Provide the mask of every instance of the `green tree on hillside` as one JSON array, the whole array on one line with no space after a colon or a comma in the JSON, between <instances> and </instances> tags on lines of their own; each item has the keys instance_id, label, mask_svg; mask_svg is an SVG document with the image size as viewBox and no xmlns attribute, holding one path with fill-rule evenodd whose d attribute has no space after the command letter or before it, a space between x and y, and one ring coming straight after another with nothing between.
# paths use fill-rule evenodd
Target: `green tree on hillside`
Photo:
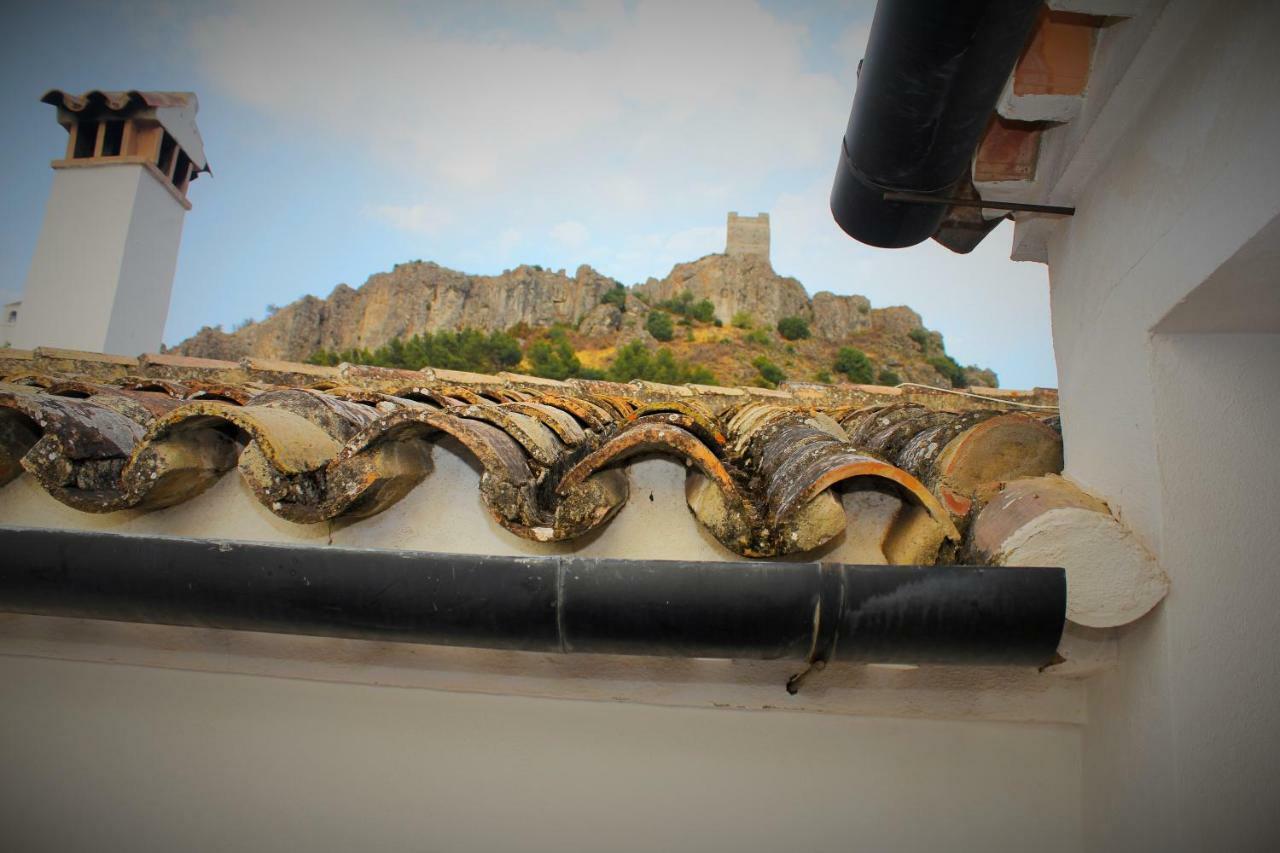
<instances>
[{"instance_id":1,"label":"green tree on hillside","mask_svg":"<svg viewBox=\"0 0 1280 853\"><path fill-rule=\"evenodd\" d=\"M646 322L646 330L657 340L664 342L671 341L674 335L674 327L670 315L664 311L656 310L650 312Z\"/></svg>"},{"instance_id":2,"label":"green tree on hillside","mask_svg":"<svg viewBox=\"0 0 1280 853\"><path fill-rule=\"evenodd\" d=\"M853 347L842 347L838 352L833 366L835 370L846 375L852 383L869 384L874 376L872 363L863 351Z\"/></svg>"},{"instance_id":3,"label":"green tree on hillside","mask_svg":"<svg viewBox=\"0 0 1280 853\"><path fill-rule=\"evenodd\" d=\"M430 367L492 373L511 368L519 364L522 357L519 341L509 334L498 331L487 333L474 329L416 334L407 340L395 338L374 350L355 348L342 351L318 350L307 359L308 363L334 365L344 362L414 370Z\"/></svg>"},{"instance_id":4,"label":"green tree on hillside","mask_svg":"<svg viewBox=\"0 0 1280 853\"><path fill-rule=\"evenodd\" d=\"M967 384L963 368L950 356L944 353L939 355L928 358L926 362L950 382L953 388L964 388Z\"/></svg>"},{"instance_id":5,"label":"green tree on hillside","mask_svg":"<svg viewBox=\"0 0 1280 853\"><path fill-rule=\"evenodd\" d=\"M636 379L672 384L694 383L712 385L717 384L715 377L707 368L677 359L668 347L659 348L656 353L650 351L642 341L633 341L619 349L607 372L607 377L613 381L626 382Z\"/></svg>"},{"instance_id":6,"label":"green tree on hillside","mask_svg":"<svg viewBox=\"0 0 1280 853\"><path fill-rule=\"evenodd\" d=\"M758 371L759 379L765 387L774 388L787 378L785 372L763 355L754 359L752 364Z\"/></svg>"},{"instance_id":7,"label":"green tree on hillside","mask_svg":"<svg viewBox=\"0 0 1280 853\"><path fill-rule=\"evenodd\" d=\"M620 310L625 311L626 307L626 289L622 284L617 284L601 297L601 304L612 304L617 306Z\"/></svg>"},{"instance_id":8,"label":"green tree on hillside","mask_svg":"<svg viewBox=\"0 0 1280 853\"><path fill-rule=\"evenodd\" d=\"M780 319L777 324L778 333L786 340L792 341L809 338L811 334L807 321L800 317L791 316Z\"/></svg>"}]
</instances>

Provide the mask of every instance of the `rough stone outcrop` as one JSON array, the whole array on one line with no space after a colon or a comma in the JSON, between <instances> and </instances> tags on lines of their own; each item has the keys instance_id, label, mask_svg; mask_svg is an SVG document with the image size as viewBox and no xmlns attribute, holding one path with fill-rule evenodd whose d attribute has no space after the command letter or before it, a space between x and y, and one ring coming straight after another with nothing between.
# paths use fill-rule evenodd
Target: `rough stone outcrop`
<instances>
[{"instance_id":1,"label":"rough stone outcrop","mask_svg":"<svg viewBox=\"0 0 1280 853\"><path fill-rule=\"evenodd\" d=\"M999 387L999 382L997 374L992 369L981 368L974 366L968 366L964 368L964 376L967 385L972 387L995 388Z\"/></svg>"},{"instance_id":2,"label":"rough stone outcrop","mask_svg":"<svg viewBox=\"0 0 1280 853\"><path fill-rule=\"evenodd\" d=\"M812 300L812 332L821 339L840 340L850 335L868 329L871 324L871 307L868 299L860 295L838 295L825 291L815 294Z\"/></svg>"},{"instance_id":3,"label":"rough stone outcrop","mask_svg":"<svg viewBox=\"0 0 1280 853\"><path fill-rule=\"evenodd\" d=\"M667 277L660 280L651 278L633 289L653 303L676 297L687 290L693 294L695 300L707 299L715 306L717 318L726 324L739 312L749 313L757 325L772 327L782 317L799 316L810 321L814 318L810 300L802 284L794 278L778 276L766 258L750 255L708 255L696 261L676 265Z\"/></svg>"},{"instance_id":4,"label":"rough stone outcrop","mask_svg":"<svg viewBox=\"0 0 1280 853\"><path fill-rule=\"evenodd\" d=\"M582 334L591 337L596 337L614 334L620 329L623 318L623 311L617 306L613 304L600 304L590 310L583 318L578 329Z\"/></svg>"},{"instance_id":5,"label":"rough stone outcrop","mask_svg":"<svg viewBox=\"0 0 1280 853\"><path fill-rule=\"evenodd\" d=\"M923 328L923 321L919 314L907 306L892 306L871 311L870 319L872 328L892 335L905 336L915 329Z\"/></svg>"}]
</instances>

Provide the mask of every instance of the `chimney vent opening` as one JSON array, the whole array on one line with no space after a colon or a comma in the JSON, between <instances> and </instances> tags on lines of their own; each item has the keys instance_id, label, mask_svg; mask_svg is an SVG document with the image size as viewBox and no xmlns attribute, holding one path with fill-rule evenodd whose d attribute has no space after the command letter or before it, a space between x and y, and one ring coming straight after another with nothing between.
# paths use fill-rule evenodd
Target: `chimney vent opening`
<instances>
[{"instance_id":1,"label":"chimney vent opening","mask_svg":"<svg viewBox=\"0 0 1280 853\"><path fill-rule=\"evenodd\" d=\"M103 126L103 140L101 156L106 157L112 157L121 156L122 150L125 121L106 121Z\"/></svg>"},{"instance_id":2,"label":"chimney vent opening","mask_svg":"<svg viewBox=\"0 0 1280 853\"><path fill-rule=\"evenodd\" d=\"M73 155L75 159L92 158L95 153L98 131L98 121L87 120L79 122L76 131L76 137Z\"/></svg>"},{"instance_id":3,"label":"chimney vent opening","mask_svg":"<svg viewBox=\"0 0 1280 853\"><path fill-rule=\"evenodd\" d=\"M171 174L175 151L178 148L176 142L168 132L164 132L160 148L157 163L159 170L167 176Z\"/></svg>"},{"instance_id":4,"label":"chimney vent opening","mask_svg":"<svg viewBox=\"0 0 1280 853\"><path fill-rule=\"evenodd\" d=\"M179 148L178 151L177 163L171 178L173 185L181 191L185 191L190 170L190 160L186 153Z\"/></svg>"}]
</instances>

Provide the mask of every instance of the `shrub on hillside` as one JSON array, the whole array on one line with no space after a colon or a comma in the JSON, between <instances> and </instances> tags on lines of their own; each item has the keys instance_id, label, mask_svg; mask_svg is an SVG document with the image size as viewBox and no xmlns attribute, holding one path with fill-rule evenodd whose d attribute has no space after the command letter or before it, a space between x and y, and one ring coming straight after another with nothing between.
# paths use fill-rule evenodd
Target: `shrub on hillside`
<instances>
[{"instance_id":1,"label":"shrub on hillside","mask_svg":"<svg viewBox=\"0 0 1280 853\"><path fill-rule=\"evenodd\" d=\"M642 341L633 341L619 349L607 372L607 377L613 381L626 382L636 379L672 384L694 383L712 385L717 384L715 377L707 368L677 359L669 348L659 348L656 353L650 351Z\"/></svg>"},{"instance_id":2,"label":"shrub on hillside","mask_svg":"<svg viewBox=\"0 0 1280 853\"><path fill-rule=\"evenodd\" d=\"M750 313L745 311L739 311L734 314L731 320L731 324L735 327L745 330L751 329L754 324L754 319Z\"/></svg>"},{"instance_id":3,"label":"shrub on hillside","mask_svg":"<svg viewBox=\"0 0 1280 853\"><path fill-rule=\"evenodd\" d=\"M616 306L621 310L625 312L626 296L626 289L622 284L617 284L601 297L601 304L611 304Z\"/></svg>"},{"instance_id":4,"label":"shrub on hillside","mask_svg":"<svg viewBox=\"0 0 1280 853\"><path fill-rule=\"evenodd\" d=\"M708 323L716 321L714 304L710 301L706 299L702 299L693 305L689 315L700 322Z\"/></svg>"},{"instance_id":5,"label":"shrub on hillside","mask_svg":"<svg viewBox=\"0 0 1280 853\"><path fill-rule=\"evenodd\" d=\"M852 383L867 384L871 382L874 374L872 364L864 352L854 347L842 347L838 352L833 366L835 370L846 375Z\"/></svg>"},{"instance_id":6,"label":"shrub on hillside","mask_svg":"<svg viewBox=\"0 0 1280 853\"><path fill-rule=\"evenodd\" d=\"M674 298L658 302L659 307L679 316L705 323L714 321L715 307L707 298L695 302L693 292L686 290Z\"/></svg>"},{"instance_id":7,"label":"shrub on hillside","mask_svg":"<svg viewBox=\"0 0 1280 853\"><path fill-rule=\"evenodd\" d=\"M582 365L572 347L567 340L554 341L544 339L533 342L529 347L527 355L532 375L553 379L561 380L576 376L582 371Z\"/></svg>"},{"instance_id":8,"label":"shrub on hillside","mask_svg":"<svg viewBox=\"0 0 1280 853\"><path fill-rule=\"evenodd\" d=\"M646 322L646 330L657 340L664 342L671 341L674 335L674 328L670 315L664 311L656 310L650 312Z\"/></svg>"},{"instance_id":9,"label":"shrub on hillside","mask_svg":"<svg viewBox=\"0 0 1280 853\"><path fill-rule=\"evenodd\" d=\"M758 356L752 363L759 373L759 380L765 384L765 387L773 388L786 379L786 375L783 370L764 356Z\"/></svg>"},{"instance_id":10,"label":"shrub on hillside","mask_svg":"<svg viewBox=\"0 0 1280 853\"><path fill-rule=\"evenodd\" d=\"M808 323L801 317L792 316L780 319L777 324L777 331L785 340L792 341L809 338L811 334Z\"/></svg>"},{"instance_id":11,"label":"shrub on hillside","mask_svg":"<svg viewBox=\"0 0 1280 853\"><path fill-rule=\"evenodd\" d=\"M520 363L522 356L519 341L510 334L496 331L487 334L475 329L464 329L459 331L428 332L414 335L406 341L396 338L376 350L352 349L341 351L319 350L308 359L309 363L334 365L344 362L414 370L428 366L450 369L492 373L511 368Z\"/></svg>"},{"instance_id":12,"label":"shrub on hillside","mask_svg":"<svg viewBox=\"0 0 1280 853\"><path fill-rule=\"evenodd\" d=\"M951 357L945 354L941 354L927 359L927 363L950 382L953 388L964 388L967 384L963 368Z\"/></svg>"},{"instance_id":13,"label":"shrub on hillside","mask_svg":"<svg viewBox=\"0 0 1280 853\"><path fill-rule=\"evenodd\" d=\"M877 379L878 384L886 386L897 386L902 381L899 375L894 371L887 369L881 369L878 374Z\"/></svg>"}]
</instances>

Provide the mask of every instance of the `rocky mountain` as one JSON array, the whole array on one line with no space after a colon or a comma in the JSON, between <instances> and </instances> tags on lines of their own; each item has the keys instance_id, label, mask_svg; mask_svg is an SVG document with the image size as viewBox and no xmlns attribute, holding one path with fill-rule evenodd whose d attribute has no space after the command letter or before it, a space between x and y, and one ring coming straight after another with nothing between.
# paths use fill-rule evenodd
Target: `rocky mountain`
<instances>
[{"instance_id":1,"label":"rocky mountain","mask_svg":"<svg viewBox=\"0 0 1280 853\"><path fill-rule=\"evenodd\" d=\"M797 357L816 374L841 344L867 345L878 363L905 379L935 383L946 378L927 363L929 352L943 353L941 335L924 329L918 314L903 306L873 309L866 297L822 292L810 297L799 280L778 275L764 257L715 254L675 266L669 275L626 288L624 300L603 299L622 285L588 266L580 266L573 275L524 265L495 276L470 275L427 262L400 263L392 271L373 275L358 290L341 283L324 300L310 295L274 311L264 320L246 323L231 332L207 326L175 348L179 354L234 360L248 355L300 361L321 350L375 349L396 338L406 339L417 333L473 328L489 331L516 328L540 329L559 324L573 328L576 346L608 354L618 344L639 338L652 342L644 322L655 306L689 292L695 302L705 299L713 304L717 324L715 341L722 346L744 336L730 325L735 317L748 317L752 328L770 330L784 317L799 317L807 321L814 337L801 348L787 347L786 357ZM995 385L995 374L973 368L972 384ZM691 331L685 339L671 342L674 349L695 341ZM736 376L733 359L728 359L726 382Z\"/></svg>"}]
</instances>

